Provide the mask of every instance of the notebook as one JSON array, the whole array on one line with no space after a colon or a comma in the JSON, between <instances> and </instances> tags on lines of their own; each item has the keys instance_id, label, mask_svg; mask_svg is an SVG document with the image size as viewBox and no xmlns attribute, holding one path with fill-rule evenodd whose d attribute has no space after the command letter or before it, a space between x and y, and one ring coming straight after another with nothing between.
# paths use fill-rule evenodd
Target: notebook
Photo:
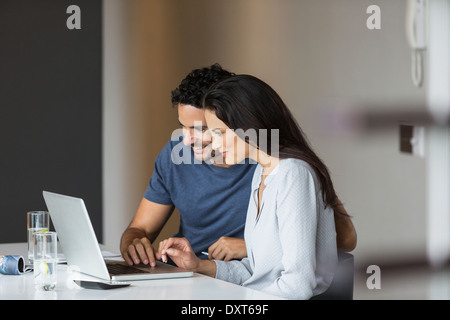
<instances>
[{"instance_id":1,"label":"notebook","mask_svg":"<svg viewBox=\"0 0 450 320\"><path fill-rule=\"evenodd\" d=\"M106 261L103 257L91 222L83 199L55 193L43 191L43 196L45 201L53 224L58 235L59 242L68 264L73 269L85 274L106 280L127 280L125 281L188 277L193 276L193 272L157 261L156 267L151 267L147 265L137 265L130 267L123 261Z\"/></svg>"}]
</instances>

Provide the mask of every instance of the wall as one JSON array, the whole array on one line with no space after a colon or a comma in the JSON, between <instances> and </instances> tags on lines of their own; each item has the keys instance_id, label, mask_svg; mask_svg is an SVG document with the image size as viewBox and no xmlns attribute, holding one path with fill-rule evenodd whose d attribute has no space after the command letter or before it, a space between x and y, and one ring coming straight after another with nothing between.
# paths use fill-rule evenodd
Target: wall
<instances>
[{"instance_id":1,"label":"wall","mask_svg":"<svg viewBox=\"0 0 450 320\"><path fill-rule=\"evenodd\" d=\"M101 71L102 55L101 39L102 35L102 1L76 0L72 1L50 0L31 1L16 0L12 1L0 1L0 186L0 243L23 242L27 241L26 222L26 211L47 210L42 194L43 190L66 194L83 198L90 212L92 223L98 239L102 241L102 143L101 118L102 98L101 91L102 75ZM83 8L81 29L70 30L65 23L70 16L66 11L71 4Z\"/></svg>"},{"instance_id":2,"label":"wall","mask_svg":"<svg viewBox=\"0 0 450 320\"><path fill-rule=\"evenodd\" d=\"M142 198L153 170L153 162L159 152L168 140L177 123L176 110L171 107L170 98L170 91L178 80L171 69L171 51L170 25L163 18L167 9L163 1L131 1L109 0L104 2L104 82L103 91L104 101L103 119L104 129L103 133L104 139L103 151L104 157L104 193L103 197L104 215L105 245L113 250L118 250L121 235L132 219ZM177 217L176 212L170 221L173 227L164 233L168 237L176 228ZM165 30L164 35L159 31Z\"/></svg>"},{"instance_id":3,"label":"wall","mask_svg":"<svg viewBox=\"0 0 450 320\"><path fill-rule=\"evenodd\" d=\"M393 127L374 132L354 131L334 131L325 125L323 114L339 111L384 111L399 108L403 110L425 110L426 91L413 86L410 77L410 53L404 33L405 1L313 0L230 0L226 1L186 0L136 0L124 2L107 0L105 4L106 45L118 42L123 56L117 61L108 60L118 53L106 49L105 67L107 76L104 95L110 100L105 102L106 145L105 156L105 236L107 244L115 245L118 241L118 232L131 220L152 171L153 160L176 127L176 114L170 108L170 92L191 69L219 62L224 67L237 73L249 73L264 79L277 90L292 110L317 152L329 167L339 195L351 215L358 232L358 248L354 251L357 265L407 262L426 258L426 180L425 159L400 154L398 144L398 128ZM366 25L366 7L378 3L382 12L381 30L367 30ZM108 21L108 14L116 5L124 8L115 12L117 20ZM116 99L117 89L126 91L127 97ZM171 227L176 230L176 218Z\"/></svg>"},{"instance_id":4,"label":"wall","mask_svg":"<svg viewBox=\"0 0 450 320\"><path fill-rule=\"evenodd\" d=\"M450 192L450 129L448 125L450 116L450 18L450 2L445 0L436 0L429 3L429 26L428 49L429 53L428 65L430 77L427 87L427 100L431 114L435 120L436 124L428 130L429 142L427 164L428 188L428 234L427 251L430 264L437 267L447 264L450 258L450 200L449 196Z\"/></svg>"}]
</instances>

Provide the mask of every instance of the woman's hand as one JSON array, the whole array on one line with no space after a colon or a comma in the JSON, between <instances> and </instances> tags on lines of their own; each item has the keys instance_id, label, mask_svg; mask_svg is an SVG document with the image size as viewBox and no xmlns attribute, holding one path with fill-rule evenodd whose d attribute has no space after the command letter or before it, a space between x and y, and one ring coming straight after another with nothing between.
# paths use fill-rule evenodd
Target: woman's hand
<instances>
[{"instance_id":1,"label":"woman's hand","mask_svg":"<svg viewBox=\"0 0 450 320\"><path fill-rule=\"evenodd\" d=\"M162 259L163 262L167 262L167 255L173 260L176 265L182 268L189 270L195 271L197 269L200 259L196 256L191 247L187 239L183 238L170 238L160 242L158 251L157 256L158 259Z\"/></svg>"},{"instance_id":2,"label":"woman's hand","mask_svg":"<svg viewBox=\"0 0 450 320\"><path fill-rule=\"evenodd\" d=\"M214 261L202 260L196 256L188 240L184 238L170 238L160 242L158 251L156 254L157 259L161 259L163 262L167 262L167 256L169 256L176 265L181 268L192 271L197 272L210 276L214 277L216 272L216 265Z\"/></svg>"}]
</instances>

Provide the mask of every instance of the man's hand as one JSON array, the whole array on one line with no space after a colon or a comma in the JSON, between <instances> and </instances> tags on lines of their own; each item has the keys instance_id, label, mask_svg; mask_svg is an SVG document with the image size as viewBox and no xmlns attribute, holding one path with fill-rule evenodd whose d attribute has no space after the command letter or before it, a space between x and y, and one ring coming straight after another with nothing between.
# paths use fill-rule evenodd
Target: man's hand
<instances>
[{"instance_id":1,"label":"man's hand","mask_svg":"<svg viewBox=\"0 0 450 320\"><path fill-rule=\"evenodd\" d=\"M212 259L228 261L235 259L241 260L247 256L247 252L245 243L244 239L228 237L221 237L220 239L208 248L209 259Z\"/></svg>"},{"instance_id":2,"label":"man's hand","mask_svg":"<svg viewBox=\"0 0 450 320\"><path fill-rule=\"evenodd\" d=\"M139 264L141 261L145 264L149 264L153 267L156 266L155 251L151 244L156 238L174 210L174 205L162 205L143 198L140 204L135 216L129 226L124 232L121 239L120 248L121 254L128 265Z\"/></svg>"},{"instance_id":3,"label":"man's hand","mask_svg":"<svg viewBox=\"0 0 450 320\"><path fill-rule=\"evenodd\" d=\"M149 239L145 236L140 235L137 230L129 229L124 233L122 239L120 249L122 255L128 265L138 264L142 262L144 264L149 264L153 267L156 266L154 249L151 244Z\"/></svg>"}]
</instances>

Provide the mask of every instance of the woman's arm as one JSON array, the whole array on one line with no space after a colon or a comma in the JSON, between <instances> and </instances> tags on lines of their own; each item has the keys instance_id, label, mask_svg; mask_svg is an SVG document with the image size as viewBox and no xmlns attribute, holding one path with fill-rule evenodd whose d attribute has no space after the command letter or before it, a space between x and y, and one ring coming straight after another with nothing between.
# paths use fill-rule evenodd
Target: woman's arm
<instances>
[{"instance_id":1,"label":"woman's arm","mask_svg":"<svg viewBox=\"0 0 450 320\"><path fill-rule=\"evenodd\" d=\"M159 249L156 254L157 258L167 262L167 256L169 256L175 264L179 267L219 279L237 284L241 284L251 276L249 263L247 258L240 261L235 260L227 262L223 261L219 261L203 260L198 258L193 251L187 239L183 238L170 238L160 242Z\"/></svg>"},{"instance_id":2,"label":"woman's arm","mask_svg":"<svg viewBox=\"0 0 450 320\"><path fill-rule=\"evenodd\" d=\"M214 262L209 260L202 260L197 257L191 247L189 241L185 238L170 238L160 242L159 249L156 253L156 257L167 263L167 256L169 256L176 265L181 268L192 271L204 274L208 276L214 277L216 273L216 266Z\"/></svg>"}]
</instances>

